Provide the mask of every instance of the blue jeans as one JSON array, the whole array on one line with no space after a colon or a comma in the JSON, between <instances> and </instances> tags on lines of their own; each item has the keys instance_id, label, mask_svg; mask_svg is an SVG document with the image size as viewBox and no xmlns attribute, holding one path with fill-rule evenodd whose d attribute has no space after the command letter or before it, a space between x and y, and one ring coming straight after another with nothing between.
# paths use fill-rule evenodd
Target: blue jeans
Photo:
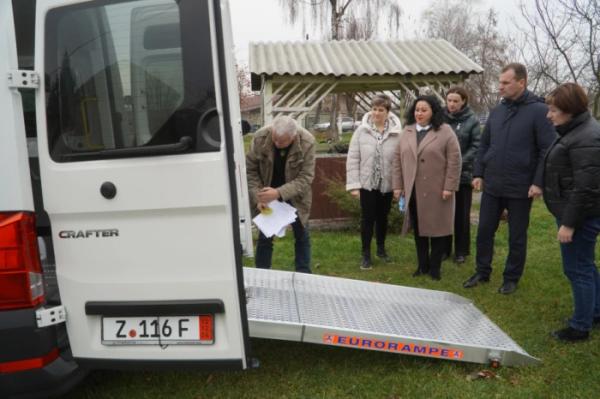
<instances>
[{"instance_id":1,"label":"blue jeans","mask_svg":"<svg viewBox=\"0 0 600 399\"><path fill-rule=\"evenodd\" d=\"M307 273L311 273L310 265L311 259L311 246L308 226L304 227L300 221L297 219L292 225L295 242L295 267L297 272ZM255 264L257 268L261 268L270 269L272 264L273 242L272 237L268 238L259 231L259 235L256 249L255 260Z\"/></svg>"},{"instance_id":2,"label":"blue jeans","mask_svg":"<svg viewBox=\"0 0 600 399\"><path fill-rule=\"evenodd\" d=\"M571 283L574 302L574 314L569 320L569 326L578 330L590 331L594 317L600 317L600 276L595 263L595 248L597 237L600 232L600 218L587 219L581 227L575 230L572 242L565 244L560 244L564 273ZM560 227L560 221L556 221Z\"/></svg>"}]
</instances>

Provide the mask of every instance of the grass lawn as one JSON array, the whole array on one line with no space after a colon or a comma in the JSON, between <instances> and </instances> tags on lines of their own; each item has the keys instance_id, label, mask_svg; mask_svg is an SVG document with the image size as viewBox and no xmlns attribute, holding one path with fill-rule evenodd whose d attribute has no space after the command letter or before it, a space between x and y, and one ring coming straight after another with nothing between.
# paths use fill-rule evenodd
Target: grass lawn
<instances>
[{"instance_id":1,"label":"grass lawn","mask_svg":"<svg viewBox=\"0 0 600 399\"><path fill-rule=\"evenodd\" d=\"M375 263L373 271L360 271L358 267L360 240L358 232L312 232L314 273L370 280L388 283L449 291L472 299L479 308L530 354L543 360L540 366L496 369L492 378L470 380L468 376L488 366L316 345L252 339L253 355L262 363L258 369L242 372L94 372L66 398L126 398L130 399L147 398L380 398L390 399L403 398L600 398L600 328L593 331L592 338L585 343L573 344L558 343L548 335L551 330L563 327L563 321L570 313L572 305L570 288L562 273L558 246L555 239L556 228L552 219L539 199L534 205L529 233L529 250L525 274L515 295L503 296L495 292L501 283L501 273L507 250L506 224L502 223L496 242L495 269L490 283L468 290L462 288L462 282L473 273L473 256L461 267L447 260L442 266L442 281L436 282L424 277L412 278L416 260L412 237L389 236L389 251L396 261L390 264ZM293 241L289 235L276 243L274 264L292 271L293 255Z\"/></svg>"}]
</instances>

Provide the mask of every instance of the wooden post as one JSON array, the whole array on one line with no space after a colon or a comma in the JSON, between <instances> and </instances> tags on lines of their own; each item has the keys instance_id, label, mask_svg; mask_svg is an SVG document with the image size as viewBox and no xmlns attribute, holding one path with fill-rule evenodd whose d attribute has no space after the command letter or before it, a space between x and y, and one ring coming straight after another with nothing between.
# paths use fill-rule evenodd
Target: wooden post
<instances>
[{"instance_id":1,"label":"wooden post","mask_svg":"<svg viewBox=\"0 0 600 399\"><path fill-rule=\"evenodd\" d=\"M263 88L262 93L262 117L263 127L271 123L273 118L272 107L273 109L272 94L272 81L263 75L262 78L262 83Z\"/></svg>"}]
</instances>

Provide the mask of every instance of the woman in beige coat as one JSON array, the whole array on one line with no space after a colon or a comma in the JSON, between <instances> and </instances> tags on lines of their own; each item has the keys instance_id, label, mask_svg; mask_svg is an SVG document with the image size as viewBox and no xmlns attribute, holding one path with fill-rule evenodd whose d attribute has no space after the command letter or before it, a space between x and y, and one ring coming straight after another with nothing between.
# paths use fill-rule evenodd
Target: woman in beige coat
<instances>
[{"instance_id":1,"label":"woman in beige coat","mask_svg":"<svg viewBox=\"0 0 600 399\"><path fill-rule=\"evenodd\" d=\"M400 139L394 160L393 179L394 196L398 198L404 196L408 207L401 232L405 235L411 225L413 227L418 261L418 267L414 275L429 274L433 280L439 280L442 258L445 248L446 237L453 234L455 201L454 194L459 188L461 165L460 147L457 138L450 126L443 123L443 110L437 98L430 96L419 96L408 111L406 126Z\"/></svg>"},{"instance_id":2,"label":"woman in beige coat","mask_svg":"<svg viewBox=\"0 0 600 399\"><path fill-rule=\"evenodd\" d=\"M365 115L361 124L352 136L347 158L347 180L346 189L355 197L360 199L361 211L361 230L362 252L361 269L371 269L372 264L370 248L374 227L377 247L376 255L387 262L391 261L385 249L385 242L388 220L392 197L392 164L401 131L400 120L390 112L391 106L391 99L385 95L378 95L373 98L371 111Z\"/></svg>"}]
</instances>

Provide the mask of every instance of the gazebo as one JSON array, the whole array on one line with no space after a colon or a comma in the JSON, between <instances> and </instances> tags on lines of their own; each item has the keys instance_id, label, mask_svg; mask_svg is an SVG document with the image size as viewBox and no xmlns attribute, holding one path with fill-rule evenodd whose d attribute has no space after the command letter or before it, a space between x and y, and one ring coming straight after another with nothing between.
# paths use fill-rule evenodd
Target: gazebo
<instances>
[{"instance_id":1,"label":"gazebo","mask_svg":"<svg viewBox=\"0 0 600 399\"><path fill-rule=\"evenodd\" d=\"M276 115L287 114L301 122L328 94L345 94L353 97L359 107L366 111L370 110L370 99L372 95L383 92L389 95L397 108L403 109L405 104L426 89L443 100L445 90L450 86L462 82L471 74L482 73L483 69L447 41L438 39L403 41L323 41L250 43L250 66L252 90L261 92L263 124L268 124Z\"/></svg>"}]
</instances>

